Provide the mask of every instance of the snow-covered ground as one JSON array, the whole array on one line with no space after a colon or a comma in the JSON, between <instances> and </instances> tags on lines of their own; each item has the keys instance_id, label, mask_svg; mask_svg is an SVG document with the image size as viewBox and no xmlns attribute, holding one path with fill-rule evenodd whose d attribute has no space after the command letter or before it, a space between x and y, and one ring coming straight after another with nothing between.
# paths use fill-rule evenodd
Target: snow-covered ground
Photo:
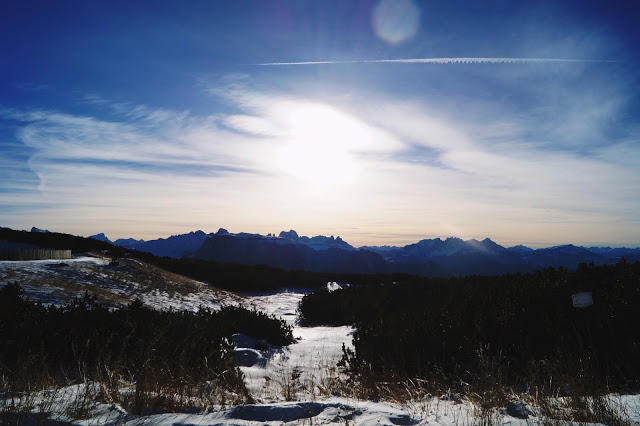
<instances>
[{"instance_id":1,"label":"snow-covered ground","mask_svg":"<svg viewBox=\"0 0 640 426\"><path fill-rule=\"evenodd\" d=\"M255 363L247 362L240 366L247 380L247 386L256 400L263 402L273 402L284 399L312 398L322 394L330 393L331 381L338 379L337 363L342 356L342 345L352 348L351 327L302 327L298 325L296 311L300 300L309 290L290 289L278 292L251 295L246 298L250 305L264 312L281 318L294 327L293 332L297 342L284 348L269 348L259 353ZM250 339L235 338L237 352L243 354L260 348L260 344Z\"/></svg>"},{"instance_id":2,"label":"snow-covered ground","mask_svg":"<svg viewBox=\"0 0 640 426\"><path fill-rule=\"evenodd\" d=\"M24 288L27 297L48 304L62 304L75 297L82 297L86 291L97 296L99 301L108 305L117 306L129 303L136 298L140 298L146 305L158 309L167 309L196 311L201 306L215 309L228 304L243 303L243 298L232 293L214 288L200 282L161 270L153 266L129 259L120 259L117 265L111 265L108 258L90 255L84 255L64 260L12 261L0 261L0 287L9 282L16 282Z\"/></svg>"},{"instance_id":3,"label":"snow-covered ground","mask_svg":"<svg viewBox=\"0 0 640 426\"><path fill-rule=\"evenodd\" d=\"M86 425L147 424L170 425L329 425L475 425L481 420L471 403L454 398L427 396L403 404L360 400L341 394L334 381L341 377L336 365L342 354L342 345L352 347L351 327L301 327L296 323L298 303L307 290L289 290L271 293L239 296L130 260L121 261L120 265L109 265L109 259L89 256L62 261L0 262L0 287L7 282L19 282L29 297L51 303L63 303L66 299L80 295L86 290L115 305L138 297L152 307L195 310L201 305L216 308L225 304L242 304L282 318L294 327L294 335L299 340L288 347L274 347L242 335L234 336L237 357L255 404L219 408L206 412L164 413L135 416L128 413L121 407L99 398L99 384L85 384L14 397L23 413L7 410L11 400L0 391L0 415L5 410L9 424L36 424L44 412L51 424L68 423ZM640 395L610 396L612 403L628 413L633 424L640 424ZM534 415L526 419L520 419L495 411L491 413L491 424L529 425L543 423L537 411L532 409Z\"/></svg>"},{"instance_id":4,"label":"snow-covered ground","mask_svg":"<svg viewBox=\"0 0 640 426\"><path fill-rule=\"evenodd\" d=\"M28 404L31 408L29 412L9 413L7 419L9 424L35 424L43 418L42 413L47 413L48 424L103 425L236 425L248 426L269 425L390 425L474 425L472 413L467 405L443 401L433 400L413 409L406 405L394 404L333 397L314 400L253 404L235 406L204 412L191 411L182 413L153 414L142 416L129 415L120 405L104 403L97 399L87 403L87 395L95 395L97 391L92 384L81 384L51 391L46 391L30 396ZM532 424L517 420L508 424ZM74 414L85 418L79 419L75 418Z\"/></svg>"},{"instance_id":5,"label":"snow-covered ground","mask_svg":"<svg viewBox=\"0 0 640 426\"><path fill-rule=\"evenodd\" d=\"M404 404L399 404L333 397L284 402L250 404L216 409L203 412L191 410L181 413L167 413L138 416L129 414L119 405L106 403L99 398L91 397L98 394L97 384L81 384L60 389L40 392L23 398L22 407L30 407L30 411L8 412L6 420L8 424L38 424L45 417L50 425L64 424L85 425L224 425L253 426L266 425L349 425L380 426L408 425L439 426L494 424L521 426L555 424L562 425L601 425L596 423L558 421L554 422L540 416L533 415L526 419L515 418L494 410L489 422L481 423L481 418L470 404L441 398L429 398ZM618 406L629 415L629 425L640 425L640 395L610 395L611 406ZM0 411L7 402L0 399Z\"/></svg>"}]
</instances>

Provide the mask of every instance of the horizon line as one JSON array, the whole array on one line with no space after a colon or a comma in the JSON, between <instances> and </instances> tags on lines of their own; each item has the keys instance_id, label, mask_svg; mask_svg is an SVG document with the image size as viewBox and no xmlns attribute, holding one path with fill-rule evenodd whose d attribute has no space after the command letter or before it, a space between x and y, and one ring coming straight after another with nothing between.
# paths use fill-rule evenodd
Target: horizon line
<instances>
[{"instance_id":1,"label":"horizon line","mask_svg":"<svg viewBox=\"0 0 640 426\"><path fill-rule=\"evenodd\" d=\"M423 240L433 240L437 239L444 241L447 239L459 239L465 242L473 240L480 242L484 240L489 240L507 249L518 246L524 246L535 250L553 248L567 246L572 246L586 248L613 248L640 249L640 245L621 245L614 243L579 242L557 243L544 243L529 241L520 241L514 245L509 245L509 243L498 243L490 237L486 237L483 239L467 236L458 236L451 235L447 236L439 236L431 238L423 238L416 236L419 239L415 242L402 245L394 245L391 243L382 243L382 245L373 245L369 244L357 245L351 246L358 249L365 247L396 247L401 248L407 245L415 244ZM90 238L102 234L112 243L119 239L140 239L145 242L177 236L185 235L200 231L208 235L218 233L216 232L206 232L201 229L184 233L171 234L165 237L159 237L154 235L155 238L146 240L129 236L125 238L117 238L112 240L102 232L85 236L72 234L67 232L55 231L51 231L45 228L40 228L33 226L31 229L35 228L45 233L58 233L71 235L83 238ZM28 229L14 229L10 227L0 226L0 229L11 230L9 231L38 232ZM252 232L240 231L242 232L229 232L230 235L245 234L253 234L268 237L268 235ZM311 238L320 236L330 238L329 236L320 234L312 236L299 235L303 237ZM346 243L351 245L346 239L340 238ZM281 238L280 237L272 233L272 237ZM335 238L340 237L337 234Z\"/></svg>"}]
</instances>

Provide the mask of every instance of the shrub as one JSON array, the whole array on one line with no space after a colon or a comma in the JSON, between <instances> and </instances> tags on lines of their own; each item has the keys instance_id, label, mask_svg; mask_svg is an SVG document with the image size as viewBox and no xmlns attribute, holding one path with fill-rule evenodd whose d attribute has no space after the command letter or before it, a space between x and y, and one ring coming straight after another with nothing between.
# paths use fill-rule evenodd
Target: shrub
<instances>
[{"instance_id":1,"label":"shrub","mask_svg":"<svg viewBox=\"0 0 640 426\"><path fill-rule=\"evenodd\" d=\"M487 277L474 276L446 279L410 279L392 284L347 288L333 292L317 291L304 297L299 307L304 324L355 324L354 353L345 353L343 363L359 381L366 375L378 380L440 377L440 386L460 391L497 384L523 389L534 386L549 393L573 387L589 390L637 388L640 383L640 328L635 325L640 304L640 263L630 264L623 262L610 266L581 265L577 271L549 268L535 273ZM594 306L582 309L572 307L571 295L581 291L593 291Z\"/></svg>"},{"instance_id":2,"label":"shrub","mask_svg":"<svg viewBox=\"0 0 640 426\"><path fill-rule=\"evenodd\" d=\"M259 312L236 307L213 311L204 308L197 312L177 311L159 311L145 307L139 299L124 307L113 311L96 302L96 298L87 294L62 306L45 306L25 299L22 289L17 284L9 284L0 289L0 377L5 377L9 388L14 391L27 391L48 386L91 381L107 382L109 387L117 386L117 382L122 379L134 384L135 391L130 404L133 410L142 410L148 406L163 406L174 404L174 395L190 395L204 383L213 383L219 391L234 395L239 402L249 400L242 373L235 367L231 334L242 332L278 345L286 345L293 341L291 330L284 322ZM185 397L181 404L188 404L189 398Z\"/></svg>"}]
</instances>

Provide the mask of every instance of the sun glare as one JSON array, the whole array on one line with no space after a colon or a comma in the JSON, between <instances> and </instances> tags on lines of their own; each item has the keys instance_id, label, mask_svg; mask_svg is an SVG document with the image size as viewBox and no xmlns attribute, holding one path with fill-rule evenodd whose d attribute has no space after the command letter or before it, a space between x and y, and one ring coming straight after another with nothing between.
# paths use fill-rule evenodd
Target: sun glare
<instances>
[{"instance_id":1,"label":"sun glare","mask_svg":"<svg viewBox=\"0 0 640 426\"><path fill-rule=\"evenodd\" d=\"M287 103L279 106L278 115L284 119L284 126L287 130L288 142L280 151L279 160L281 169L287 173L312 182L319 185L349 183L355 180L357 173L357 162L354 156L356 150L365 142L366 132L362 125L354 119L328 106L317 104Z\"/></svg>"}]
</instances>

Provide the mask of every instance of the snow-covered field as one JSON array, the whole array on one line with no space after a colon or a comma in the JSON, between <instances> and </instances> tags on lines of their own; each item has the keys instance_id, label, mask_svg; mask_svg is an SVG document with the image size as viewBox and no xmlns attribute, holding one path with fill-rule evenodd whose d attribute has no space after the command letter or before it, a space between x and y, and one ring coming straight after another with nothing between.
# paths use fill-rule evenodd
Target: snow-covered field
<instances>
[{"instance_id":1,"label":"snow-covered field","mask_svg":"<svg viewBox=\"0 0 640 426\"><path fill-rule=\"evenodd\" d=\"M259 344L251 339L235 338L237 350L240 354L248 354L254 351L258 352L254 362L245 362L241 368L247 380L247 386L257 400L263 402L273 402L284 399L312 398L320 394L326 394L331 386L331 381L337 379L338 373L336 366L342 355L342 345L351 348L352 327L301 327L297 325L296 309L300 300L308 291L292 289L273 293L249 295L247 299L249 304L262 311L281 318L294 327L294 336L298 342L284 348L269 348L265 351L256 351ZM246 357L247 361L251 361L255 358Z\"/></svg>"},{"instance_id":2,"label":"snow-covered field","mask_svg":"<svg viewBox=\"0 0 640 426\"><path fill-rule=\"evenodd\" d=\"M197 281L163 271L155 267L130 259L120 259L117 265L111 265L108 258L90 255L81 255L72 259L27 261L0 261L0 287L9 282L16 282L24 288L27 297L36 300L41 300L46 304L61 304L75 297L82 297L86 291L97 296L99 301L108 305L117 306L128 303L139 297L145 304L153 308L196 311L200 306L216 309L226 304L242 303L243 298L230 292L215 289Z\"/></svg>"},{"instance_id":3,"label":"snow-covered field","mask_svg":"<svg viewBox=\"0 0 640 426\"><path fill-rule=\"evenodd\" d=\"M63 303L66 299L84 294L85 290L98 294L101 300L117 305L138 297L151 307L195 310L201 305L215 309L226 304L242 304L282 318L293 326L297 342L285 348L270 346L242 334L234 336L237 357L255 404L227 407L205 412L156 413L140 416L131 415L119 406L99 399L99 385L90 383L14 397L23 413L8 413L8 422L16 424L34 424L45 415L52 424L68 423L87 425L103 424L216 425L322 425L326 424L357 425L471 425L480 423L479 415L471 403L454 398L426 396L403 404L355 399L341 394L335 384L341 376L335 365L342 355L342 346L351 347L351 327L299 327L296 322L298 303L307 291L294 289L266 294L239 295L214 289L203 284L130 260L121 261L120 265L109 265L108 259L88 256L62 261L0 262L0 287L8 282L18 282L24 287L28 296L49 303ZM640 395L611 396L612 402L628 413L633 424L640 424ZM491 414L492 424L529 425L543 423L537 410L527 420L512 417L497 410ZM12 402L6 397L0 400L0 412ZM82 415L77 415L78 407L82 407Z\"/></svg>"}]
</instances>

